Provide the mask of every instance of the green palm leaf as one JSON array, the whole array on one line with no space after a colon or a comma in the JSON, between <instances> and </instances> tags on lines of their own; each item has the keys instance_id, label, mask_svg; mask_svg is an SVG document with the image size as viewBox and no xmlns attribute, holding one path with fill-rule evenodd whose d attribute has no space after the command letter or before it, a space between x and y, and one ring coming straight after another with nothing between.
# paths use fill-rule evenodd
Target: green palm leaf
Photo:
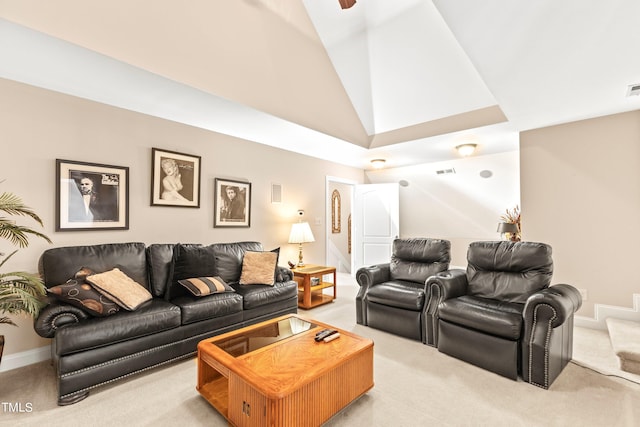
<instances>
[{"instance_id":1,"label":"green palm leaf","mask_svg":"<svg viewBox=\"0 0 640 427\"><path fill-rule=\"evenodd\" d=\"M19 197L11 193L3 192L5 193L0 194L0 209L9 215L28 216L32 218L42 226L43 226L43 222L41 219L31 208L27 207Z\"/></svg>"},{"instance_id":2,"label":"green palm leaf","mask_svg":"<svg viewBox=\"0 0 640 427\"><path fill-rule=\"evenodd\" d=\"M36 318L44 304L44 295L46 295L46 289L40 277L34 274L20 271L0 274L0 315L26 313ZM0 239L5 239L15 245L23 248L28 246L30 237L39 237L51 243L50 239L45 235L29 227L17 224L12 218L0 217ZM25 205L19 197L10 193L5 192L0 195L0 211L12 216L28 216L42 226L43 221L33 210ZM0 316L0 324L16 325L9 316ZM16 250L0 261L0 269L18 251Z\"/></svg>"}]
</instances>

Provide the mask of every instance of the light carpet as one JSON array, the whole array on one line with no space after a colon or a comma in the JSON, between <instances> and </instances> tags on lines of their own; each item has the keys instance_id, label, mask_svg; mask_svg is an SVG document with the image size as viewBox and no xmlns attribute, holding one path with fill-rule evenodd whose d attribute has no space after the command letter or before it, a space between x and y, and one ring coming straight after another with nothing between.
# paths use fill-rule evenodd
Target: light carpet
<instances>
[{"instance_id":1,"label":"light carpet","mask_svg":"<svg viewBox=\"0 0 640 427\"><path fill-rule=\"evenodd\" d=\"M309 311L300 310L300 314L374 339L374 388L328 421L325 426L369 427L374 426L569 426L637 426L640 422L640 385L620 377L604 375L571 362L548 391L520 381L512 381L440 353L436 349L417 342L355 324L355 295L357 287L349 276L341 275L339 279L338 298L335 302ZM192 358L93 390L87 399L71 406L57 407L54 374L48 361L0 374L0 426L175 426L227 426L226 421L196 392L196 360ZM31 406L31 411L7 411L6 403L18 404L24 409ZM575 334L576 347L580 347L581 335Z\"/></svg>"}]
</instances>

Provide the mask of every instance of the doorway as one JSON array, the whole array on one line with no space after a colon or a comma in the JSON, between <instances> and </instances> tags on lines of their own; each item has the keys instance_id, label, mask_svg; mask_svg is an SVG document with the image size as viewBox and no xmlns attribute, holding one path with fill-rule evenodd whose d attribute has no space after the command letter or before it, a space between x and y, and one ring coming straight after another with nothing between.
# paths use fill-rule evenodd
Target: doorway
<instances>
[{"instance_id":1,"label":"doorway","mask_svg":"<svg viewBox=\"0 0 640 427\"><path fill-rule=\"evenodd\" d=\"M399 184L359 184L354 181L327 176L326 181L326 230L326 257L326 265L335 266L337 271L355 276L357 269L366 265L388 262L390 258L393 240L399 236Z\"/></svg>"},{"instance_id":2,"label":"doorway","mask_svg":"<svg viewBox=\"0 0 640 427\"><path fill-rule=\"evenodd\" d=\"M327 176L326 181L326 222L326 240L325 244L326 250L326 265L335 266L338 273L346 273L352 275L353 271L353 262L352 233L353 229L352 220L352 213L354 201L354 189L357 182L340 178Z\"/></svg>"}]
</instances>

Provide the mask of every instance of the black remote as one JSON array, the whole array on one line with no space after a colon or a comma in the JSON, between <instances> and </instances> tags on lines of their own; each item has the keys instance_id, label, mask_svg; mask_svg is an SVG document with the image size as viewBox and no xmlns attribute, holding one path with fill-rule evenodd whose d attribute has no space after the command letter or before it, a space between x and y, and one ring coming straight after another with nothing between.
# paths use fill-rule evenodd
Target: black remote
<instances>
[{"instance_id":1,"label":"black remote","mask_svg":"<svg viewBox=\"0 0 640 427\"><path fill-rule=\"evenodd\" d=\"M338 332L337 330L324 330L317 334L315 338L314 337L315 341L319 342L325 339L325 338Z\"/></svg>"}]
</instances>

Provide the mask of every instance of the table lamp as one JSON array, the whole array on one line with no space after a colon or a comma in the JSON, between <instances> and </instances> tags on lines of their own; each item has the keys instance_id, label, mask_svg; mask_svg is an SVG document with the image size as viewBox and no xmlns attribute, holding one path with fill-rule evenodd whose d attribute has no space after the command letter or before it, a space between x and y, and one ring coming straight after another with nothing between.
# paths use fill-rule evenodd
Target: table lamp
<instances>
[{"instance_id":1,"label":"table lamp","mask_svg":"<svg viewBox=\"0 0 640 427\"><path fill-rule=\"evenodd\" d=\"M307 243L314 242L315 240L308 222L299 222L293 224L291 230L288 242L290 243L299 244L299 260L296 267L301 267L305 265L303 259L302 244Z\"/></svg>"},{"instance_id":2,"label":"table lamp","mask_svg":"<svg viewBox=\"0 0 640 427\"><path fill-rule=\"evenodd\" d=\"M502 236L506 233L510 233L511 237L510 241L517 241L518 226L514 223L506 223L502 222L498 224L497 232L501 233Z\"/></svg>"}]
</instances>

